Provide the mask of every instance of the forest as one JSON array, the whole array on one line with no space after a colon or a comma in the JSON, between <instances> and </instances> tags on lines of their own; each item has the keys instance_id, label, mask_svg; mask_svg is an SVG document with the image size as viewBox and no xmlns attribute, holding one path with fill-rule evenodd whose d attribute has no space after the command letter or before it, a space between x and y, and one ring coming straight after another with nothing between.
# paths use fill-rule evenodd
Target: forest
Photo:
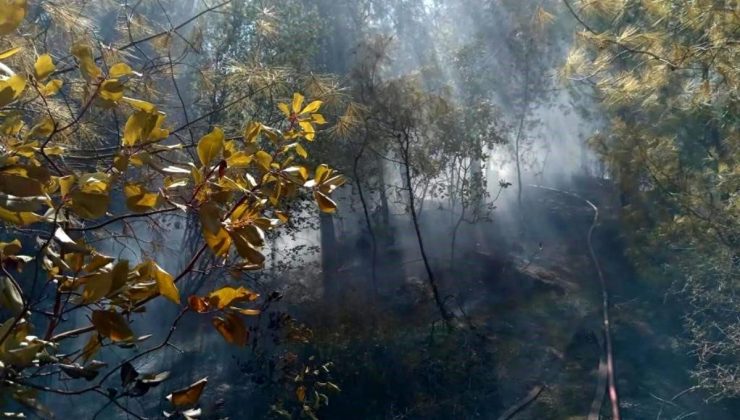
<instances>
[{"instance_id":1,"label":"forest","mask_svg":"<svg viewBox=\"0 0 740 420\"><path fill-rule=\"evenodd\" d=\"M740 419L740 1L725 0L0 0L0 417L42 419L388 419L673 419Z\"/></svg>"}]
</instances>

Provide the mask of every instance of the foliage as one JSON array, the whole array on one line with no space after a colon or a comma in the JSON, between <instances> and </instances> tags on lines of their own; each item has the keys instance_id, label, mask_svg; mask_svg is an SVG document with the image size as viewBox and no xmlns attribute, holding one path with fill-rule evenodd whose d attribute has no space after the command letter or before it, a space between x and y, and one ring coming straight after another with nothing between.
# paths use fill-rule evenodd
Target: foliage
<instances>
[{"instance_id":1,"label":"foliage","mask_svg":"<svg viewBox=\"0 0 740 420\"><path fill-rule=\"evenodd\" d=\"M738 53L737 28L740 23L736 2L642 0L638 0L567 3L584 28L577 35L576 45L569 55L563 74L571 80L589 83L610 120L606 131L593 137L592 143L608 164L620 186L625 219L639 230L632 237L634 255L644 268L658 275L675 280L674 285L688 303L686 322L698 363L695 372L699 386L710 390L714 398L740 395L737 324L738 302L732 297L739 291L738 270L740 211L738 196L740 189L740 126L738 118Z\"/></svg>"},{"instance_id":2,"label":"foliage","mask_svg":"<svg viewBox=\"0 0 740 420\"><path fill-rule=\"evenodd\" d=\"M243 347L251 340L244 319L260 315L258 293L241 286L219 286L205 296L190 296L185 304L178 286L210 252L217 266L238 281L248 272L264 267L266 235L290 220L289 204L302 189L312 193L321 211L334 212L337 206L329 196L345 179L326 165L318 165L312 175L305 162L308 154L303 145L317 137L317 128L325 123L320 99L305 104L303 94L293 93L290 104L276 104L286 115L268 125L258 120L247 121L240 132L214 124L206 135L190 141L176 133L193 127L190 121L174 129L162 108L142 98L149 89L147 73L136 71L123 54L111 54L83 36L66 47L71 55L47 54L36 56L23 20L32 5L16 0L0 2L0 32L7 47L1 54L0 116L0 212L5 240L0 245L0 303L4 319L0 329L0 389L2 399L14 399L39 415L48 416L38 397L41 392L63 395L100 394L131 415L120 399L140 397L167 378L168 373L144 374L137 372L131 362L166 346L186 312L213 314L212 324L228 343ZM200 222L201 241L188 263L174 274L167 271L165 262L139 254L137 262L111 255L98 245L97 235L107 226L118 222L193 214ZM139 348L146 340L147 308L161 296L181 308L163 341L137 353L114 367L95 359L117 348ZM197 402L207 382L203 379L169 396L173 408L186 418L198 417ZM173 29L143 37L119 48L119 52L173 36ZM56 373L71 378L70 387L62 389L39 384L39 379ZM109 146L84 149L84 138L113 139ZM109 387L105 382L120 371L121 389ZM79 348L70 343L78 335L87 334L87 344Z\"/></svg>"}]
</instances>

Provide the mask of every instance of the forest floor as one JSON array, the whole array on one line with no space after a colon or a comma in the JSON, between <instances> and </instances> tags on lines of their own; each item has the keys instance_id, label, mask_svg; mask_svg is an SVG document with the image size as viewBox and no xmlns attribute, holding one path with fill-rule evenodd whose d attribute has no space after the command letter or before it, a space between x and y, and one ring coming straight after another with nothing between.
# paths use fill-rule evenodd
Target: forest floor
<instances>
[{"instance_id":1,"label":"forest floor","mask_svg":"<svg viewBox=\"0 0 740 420\"><path fill-rule=\"evenodd\" d=\"M332 378L342 389L319 414L320 419L497 419L528 396L537 395L509 419L586 419L594 404L601 405L601 418L610 418L609 401L600 384L598 369L603 352L601 289L585 239L594 213L585 203L552 191L533 197L526 216L527 230L520 230L504 219L474 230L491 234L475 251L459 255L459 264L439 263L434 268L447 305L458 314L454 329L445 329L428 293L428 286L416 268L398 262L406 259L416 261L416 255L384 255L378 268L379 295L369 292L368 268L359 263L342 273L342 295L331 301L319 294L287 292L283 309L314 330L312 341L299 351L306 356L333 363ZM640 278L624 255L616 205L604 197L589 197L599 206L601 218L594 234L594 249L603 269L608 287L617 382L622 419L697 419L730 420L737 418L738 402L706 403L707 395L694 389L690 371L694 361L685 344L679 304L647 279ZM217 392L225 402L223 413L243 412L244 395L256 396L260 389L241 379L237 384L233 368L225 370L222 382L230 386Z\"/></svg>"},{"instance_id":2,"label":"forest floor","mask_svg":"<svg viewBox=\"0 0 740 420\"><path fill-rule=\"evenodd\" d=\"M602 396L601 415L610 419L609 400L603 389L597 389L599 360L603 353L603 334L601 308L601 288L586 245L586 237L592 215L591 209L576 200L550 193L540 196L527 219L539 221L529 225L529 237L542 247L525 258L512 257L511 266L493 278L480 279L494 295L494 304L479 304L467 312L475 323L482 325L495 360L500 404L505 408L514 405L539 385L543 389L532 402L511 418L520 419L585 419L594 403L598 404ZM737 418L730 404L707 404L703 393L693 390L689 371L693 362L688 349L683 345L680 313L675 302L650 287L648 282L637 277L624 257L618 235L617 216L605 201L594 239L596 253L604 269L611 302L610 311L617 381L622 419L682 419L686 418L728 420ZM491 302L490 297L478 297L478 303Z\"/></svg>"}]
</instances>

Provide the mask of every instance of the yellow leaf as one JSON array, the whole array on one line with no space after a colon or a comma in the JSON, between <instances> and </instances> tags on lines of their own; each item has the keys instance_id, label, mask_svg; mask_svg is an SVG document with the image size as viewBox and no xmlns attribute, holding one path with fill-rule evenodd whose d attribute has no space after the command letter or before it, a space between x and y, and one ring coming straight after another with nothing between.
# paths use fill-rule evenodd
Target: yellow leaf
<instances>
[{"instance_id":1,"label":"yellow leaf","mask_svg":"<svg viewBox=\"0 0 740 420\"><path fill-rule=\"evenodd\" d=\"M339 175L334 175L329 178L324 180L321 185L321 191L325 193L325 194L333 192L336 188L344 184L346 180L343 176Z\"/></svg>"},{"instance_id":2,"label":"yellow leaf","mask_svg":"<svg viewBox=\"0 0 740 420\"><path fill-rule=\"evenodd\" d=\"M125 63L117 63L110 68L109 73L109 78L115 79L133 74L133 71L129 65Z\"/></svg>"},{"instance_id":3,"label":"yellow leaf","mask_svg":"<svg viewBox=\"0 0 740 420\"><path fill-rule=\"evenodd\" d=\"M264 244L265 235L263 229L256 225L259 220L255 220L253 224L248 225L244 226L237 231L245 237L250 244L256 248L261 248Z\"/></svg>"},{"instance_id":4,"label":"yellow leaf","mask_svg":"<svg viewBox=\"0 0 740 420\"><path fill-rule=\"evenodd\" d=\"M221 334L228 343L243 347L247 344L249 334L241 318L232 313L227 313L222 317L214 317L212 322L217 331Z\"/></svg>"},{"instance_id":5,"label":"yellow leaf","mask_svg":"<svg viewBox=\"0 0 740 420\"><path fill-rule=\"evenodd\" d=\"M14 174L4 173L0 173L0 191L16 197L32 197L44 195L43 187L40 182L34 179Z\"/></svg>"},{"instance_id":6,"label":"yellow leaf","mask_svg":"<svg viewBox=\"0 0 740 420\"><path fill-rule=\"evenodd\" d=\"M111 275L111 285L110 292L113 293L117 291L123 287L127 283L128 279L129 269L129 260L119 260L113 268Z\"/></svg>"},{"instance_id":7,"label":"yellow leaf","mask_svg":"<svg viewBox=\"0 0 740 420\"><path fill-rule=\"evenodd\" d=\"M322 101L317 100L312 102L303 109L300 113L303 114L311 114L317 112L323 103Z\"/></svg>"},{"instance_id":8,"label":"yellow leaf","mask_svg":"<svg viewBox=\"0 0 740 420\"><path fill-rule=\"evenodd\" d=\"M239 151L229 156L226 160L228 168L246 168L251 163L252 159L252 155L248 154L243 151Z\"/></svg>"},{"instance_id":9,"label":"yellow leaf","mask_svg":"<svg viewBox=\"0 0 740 420\"><path fill-rule=\"evenodd\" d=\"M90 193L107 193L109 185L110 180L110 176L108 174L100 172L90 173L82 175L81 174L79 182L82 191Z\"/></svg>"},{"instance_id":10,"label":"yellow leaf","mask_svg":"<svg viewBox=\"0 0 740 420\"><path fill-rule=\"evenodd\" d=\"M60 188L60 192L63 197L67 196L70 192L75 184L77 178L73 175L69 175L58 178L57 181Z\"/></svg>"},{"instance_id":11,"label":"yellow leaf","mask_svg":"<svg viewBox=\"0 0 740 420\"><path fill-rule=\"evenodd\" d=\"M114 259L110 257L103 255L97 254L92 256L90 262L84 266L83 270L89 273L91 273L111 263Z\"/></svg>"},{"instance_id":12,"label":"yellow leaf","mask_svg":"<svg viewBox=\"0 0 740 420\"><path fill-rule=\"evenodd\" d=\"M305 167L299 166L293 166L283 169L281 172L281 174L292 182L301 187L306 181L308 177L308 173Z\"/></svg>"},{"instance_id":13,"label":"yellow leaf","mask_svg":"<svg viewBox=\"0 0 740 420\"><path fill-rule=\"evenodd\" d=\"M264 263L265 259L264 255L260 252L251 244L242 230L229 232L236 248L238 254L252 264L261 266Z\"/></svg>"},{"instance_id":14,"label":"yellow leaf","mask_svg":"<svg viewBox=\"0 0 740 420\"><path fill-rule=\"evenodd\" d=\"M103 273L97 273L84 278L85 287L82 296L82 302L85 304L93 303L101 299L107 295L111 289L112 283L112 277L110 272Z\"/></svg>"},{"instance_id":15,"label":"yellow leaf","mask_svg":"<svg viewBox=\"0 0 740 420\"><path fill-rule=\"evenodd\" d=\"M262 131L269 140L276 143L280 140L279 139L278 135L275 130L269 127L262 125L261 128Z\"/></svg>"},{"instance_id":16,"label":"yellow leaf","mask_svg":"<svg viewBox=\"0 0 740 420\"><path fill-rule=\"evenodd\" d=\"M318 185L322 184L328 177L331 173L331 169L326 165L325 164L321 164L316 168L314 178L315 183Z\"/></svg>"},{"instance_id":17,"label":"yellow leaf","mask_svg":"<svg viewBox=\"0 0 740 420\"><path fill-rule=\"evenodd\" d=\"M104 216L108 208L110 199L108 194L79 191L75 191L70 194L71 200L71 206L74 212L81 217L89 219L96 219Z\"/></svg>"},{"instance_id":18,"label":"yellow leaf","mask_svg":"<svg viewBox=\"0 0 740 420\"><path fill-rule=\"evenodd\" d=\"M316 113L312 114L311 115L311 119L314 123L319 125L326 124L327 122L323 116L323 115Z\"/></svg>"},{"instance_id":19,"label":"yellow leaf","mask_svg":"<svg viewBox=\"0 0 740 420\"><path fill-rule=\"evenodd\" d=\"M25 17L27 4L26 0L0 0L0 35L7 35L14 31L22 22Z\"/></svg>"},{"instance_id":20,"label":"yellow leaf","mask_svg":"<svg viewBox=\"0 0 740 420\"><path fill-rule=\"evenodd\" d=\"M282 182L276 182L267 188L265 188L263 192L268 193L268 198L270 202L273 206L277 206L282 195L283 191Z\"/></svg>"},{"instance_id":21,"label":"yellow leaf","mask_svg":"<svg viewBox=\"0 0 740 420\"><path fill-rule=\"evenodd\" d=\"M176 179L172 177L168 176L164 178L164 185L165 189L174 189L178 188L185 187L189 184L189 180L185 178L180 179Z\"/></svg>"},{"instance_id":22,"label":"yellow leaf","mask_svg":"<svg viewBox=\"0 0 740 420\"><path fill-rule=\"evenodd\" d=\"M55 70L55 66L53 62L52 57L48 54L44 54L39 56L34 65L34 71L36 79L40 81L46 78Z\"/></svg>"},{"instance_id":23,"label":"yellow leaf","mask_svg":"<svg viewBox=\"0 0 740 420\"><path fill-rule=\"evenodd\" d=\"M203 234L207 244L213 251L217 256L223 256L227 254L230 248L232 242L230 237L228 233L224 228L220 228L215 234L204 228L203 230Z\"/></svg>"},{"instance_id":24,"label":"yellow leaf","mask_svg":"<svg viewBox=\"0 0 740 420\"><path fill-rule=\"evenodd\" d=\"M121 99L137 110L152 114L156 112L157 108L152 104L148 102L141 100L125 97Z\"/></svg>"},{"instance_id":25,"label":"yellow leaf","mask_svg":"<svg viewBox=\"0 0 740 420\"><path fill-rule=\"evenodd\" d=\"M202 137L198 142L197 151L199 158L203 166L210 164L212 160L222 153L224 145L224 133L219 127L215 127L210 133Z\"/></svg>"},{"instance_id":26,"label":"yellow leaf","mask_svg":"<svg viewBox=\"0 0 740 420\"><path fill-rule=\"evenodd\" d=\"M58 242L61 247L62 251L66 253L78 253L86 255L92 254L88 247L83 244L85 243L79 243L74 240L66 233L62 227L57 227L53 236L54 239Z\"/></svg>"},{"instance_id":27,"label":"yellow leaf","mask_svg":"<svg viewBox=\"0 0 740 420\"><path fill-rule=\"evenodd\" d=\"M295 149L297 154L303 158L305 158L304 159L308 157L308 153L307 152L301 145L296 143Z\"/></svg>"},{"instance_id":28,"label":"yellow leaf","mask_svg":"<svg viewBox=\"0 0 740 420\"><path fill-rule=\"evenodd\" d=\"M0 60L8 58L14 55L23 49L20 47L15 47L9 49L2 52L0 52Z\"/></svg>"},{"instance_id":29,"label":"yellow leaf","mask_svg":"<svg viewBox=\"0 0 740 420\"><path fill-rule=\"evenodd\" d=\"M103 81L99 89L99 97L106 101L114 102L114 103L123 98L123 94L124 88L123 84L117 79L108 79Z\"/></svg>"},{"instance_id":30,"label":"yellow leaf","mask_svg":"<svg viewBox=\"0 0 740 420\"><path fill-rule=\"evenodd\" d=\"M146 163L150 162L151 160L150 154L146 152L138 152L128 156L128 162L132 165L138 167L142 166Z\"/></svg>"},{"instance_id":31,"label":"yellow leaf","mask_svg":"<svg viewBox=\"0 0 740 420\"><path fill-rule=\"evenodd\" d=\"M230 287L225 287L212 292L208 295L209 305L215 306L219 309L222 309L234 303L256 300L260 295L243 287L236 288Z\"/></svg>"},{"instance_id":32,"label":"yellow leaf","mask_svg":"<svg viewBox=\"0 0 740 420\"><path fill-rule=\"evenodd\" d=\"M318 205L321 211L325 213L333 213L336 211L337 207L336 203L330 198L326 195L319 191L314 191L314 198Z\"/></svg>"},{"instance_id":33,"label":"yellow leaf","mask_svg":"<svg viewBox=\"0 0 740 420\"><path fill-rule=\"evenodd\" d=\"M249 143L253 143L257 138L260 133L262 128L262 124L252 121L247 126L244 133L245 141Z\"/></svg>"},{"instance_id":34,"label":"yellow leaf","mask_svg":"<svg viewBox=\"0 0 740 420\"><path fill-rule=\"evenodd\" d=\"M129 156L124 154L120 153L114 159L113 167L117 169L120 172L124 172L128 168L129 162Z\"/></svg>"},{"instance_id":35,"label":"yellow leaf","mask_svg":"<svg viewBox=\"0 0 740 420\"><path fill-rule=\"evenodd\" d=\"M0 126L0 133L4 134L8 136L17 136L19 132L20 132L24 125L22 118L23 115L17 111L5 113L2 123ZM8 156L3 159L9 159L2 162L6 164L15 162L7 161L13 157Z\"/></svg>"},{"instance_id":36,"label":"yellow leaf","mask_svg":"<svg viewBox=\"0 0 740 420\"><path fill-rule=\"evenodd\" d=\"M45 166L23 165L17 165L13 166L9 166L3 167L5 173L10 173L19 175L35 179L43 183L47 183L50 179L50 175L49 170Z\"/></svg>"},{"instance_id":37,"label":"yellow leaf","mask_svg":"<svg viewBox=\"0 0 740 420\"><path fill-rule=\"evenodd\" d=\"M256 161L263 170L269 171L273 158L269 153L262 151L258 151L254 156Z\"/></svg>"},{"instance_id":38,"label":"yellow leaf","mask_svg":"<svg viewBox=\"0 0 740 420\"><path fill-rule=\"evenodd\" d=\"M161 113L157 113L157 117L155 122L154 127L149 134L147 138L148 141L157 141L165 139L170 135L170 130L161 128L165 118L165 114Z\"/></svg>"},{"instance_id":39,"label":"yellow leaf","mask_svg":"<svg viewBox=\"0 0 740 420\"><path fill-rule=\"evenodd\" d=\"M5 308L14 314L17 315L21 313L23 309L23 300L21 292L12 280L5 276L0 276L0 308Z\"/></svg>"},{"instance_id":40,"label":"yellow leaf","mask_svg":"<svg viewBox=\"0 0 740 420\"><path fill-rule=\"evenodd\" d=\"M289 106L288 105L288 104L280 102L278 105L279 110L287 117L290 117L291 115L291 111Z\"/></svg>"},{"instance_id":41,"label":"yellow leaf","mask_svg":"<svg viewBox=\"0 0 740 420\"><path fill-rule=\"evenodd\" d=\"M0 81L0 108L9 104L18 98L26 87L26 82L25 78L16 74L6 80Z\"/></svg>"},{"instance_id":42,"label":"yellow leaf","mask_svg":"<svg viewBox=\"0 0 740 420\"><path fill-rule=\"evenodd\" d=\"M300 113L302 106L304 102L304 96L299 93L295 92L293 96L292 105L292 109L293 113L298 114Z\"/></svg>"},{"instance_id":43,"label":"yellow leaf","mask_svg":"<svg viewBox=\"0 0 740 420\"><path fill-rule=\"evenodd\" d=\"M152 266L152 273L157 283L160 294L178 305L180 304L180 299L179 292L174 282L174 278L157 264L155 262L151 262Z\"/></svg>"},{"instance_id":44,"label":"yellow leaf","mask_svg":"<svg viewBox=\"0 0 740 420\"><path fill-rule=\"evenodd\" d=\"M187 387L173 392L166 397L174 406L178 407L195 405L198 401L207 383L207 378L203 378Z\"/></svg>"},{"instance_id":45,"label":"yellow leaf","mask_svg":"<svg viewBox=\"0 0 740 420\"><path fill-rule=\"evenodd\" d=\"M123 145L126 146L133 146L138 142L147 138L154 128L157 122L158 115L143 111L137 111L128 118L124 128Z\"/></svg>"},{"instance_id":46,"label":"yellow leaf","mask_svg":"<svg viewBox=\"0 0 740 420\"><path fill-rule=\"evenodd\" d=\"M126 203L128 208L133 211L139 213L148 211L159 206L161 199L160 193L150 192L141 184L137 183L127 183L124 187L124 193L126 197Z\"/></svg>"},{"instance_id":47,"label":"yellow leaf","mask_svg":"<svg viewBox=\"0 0 740 420\"><path fill-rule=\"evenodd\" d=\"M59 92L63 85L63 81L60 79L53 79L44 85L41 90L44 96L52 96Z\"/></svg>"},{"instance_id":48,"label":"yellow leaf","mask_svg":"<svg viewBox=\"0 0 740 420\"><path fill-rule=\"evenodd\" d=\"M199 210L199 216L202 227L202 233L207 244L214 252L218 256L226 255L231 245L231 239L226 230L222 227L220 214L217 206L211 202L207 202L202 205Z\"/></svg>"},{"instance_id":49,"label":"yellow leaf","mask_svg":"<svg viewBox=\"0 0 740 420\"><path fill-rule=\"evenodd\" d=\"M300 121L299 124L303 131L303 135L307 140L312 141L315 139L315 129L311 123L307 121Z\"/></svg>"},{"instance_id":50,"label":"yellow leaf","mask_svg":"<svg viewBox=\"0 0 740 420\"><path fill-rule=\"evenodd\" d=\"M27 136L27 138L48 138L53 132L55 128L54 121L49 117L45 117L44 119L34 126L32 127Z\"/></svg>"},{"instance_id":51,"label":"yellow leaf","mask_svg":"<svg viewBox=\"0 0 740 420\"><path fill-rule=\"evenodd\" d=\"M22 247L20 240L16 239L10 242L0 242L0 255L8 256L16 254L21 251Z\"/></svg>"},{"instance_id":52,"label":"yellow leaf","mask_svg":"<svg viewBox=\"0 0 740 420\"><path fill-rule=\"evenodd\" d=\"M16 212L0 207L0 219L12 224L20 226L25 226L45 219L41 216L31 212Z\"/></svg>"},{"instance_id":53,"label":"yellow leaf","mask_svg":"<svg viewBox=\"0 0 740 420\"><path fill-rule=\"evenodd\" d=\"M96 310L92 314L92 324L101 335L110 339L115 342L128 341L133 339L134 335L127 322L120 313L110 311Z\"/></svg>"},{"instance_id":54,"label":"yellow leaf","mask_svg":"<svg viewBox=\"0 0 740 420\"><path fill-rule=\"evenodd\" d=\"M289 220L289 216L285 213L281 211L275 211L275 214L282 223L287 223Z\"/></svg>"},{"instance_id":55,"label":"yellow leaf","mask_svg":"<svg viewBox=\"0 0 740 420\"><path fill-rule=\"evenodd\" d=\"M95 64L95 60L91 48L87 45L83 43L76 43L71 50L72 54L78 59L80 69L84 78L88 81L92 81L97 79L102 76L102 72L99 67Z\"/></svg>"},{"instance_id":56,"label":"yellow leaf","mask_svg":"<svg viewBox=\"0 0 740 420\"><path fill-rule=\"evenodd\" d=\"M207 202L200 206L199 213L199 217L202 225L204 229L208 230L210 233L215 234L222 228L221 222L221 218L218 207L212 202Z\"/></svg>"},{"instance_id":57,"label":"yellow leaf","mask_svg":"<svg viewBox=\"0 0 740 420\"><path fill-rule=\"evenodd\" d=\"M65 153L66 149L67 148L57 145L53 145L55 146L47 146L44 150L46 155L51 156L59 156Z\"/></svg>"}]
</instances>

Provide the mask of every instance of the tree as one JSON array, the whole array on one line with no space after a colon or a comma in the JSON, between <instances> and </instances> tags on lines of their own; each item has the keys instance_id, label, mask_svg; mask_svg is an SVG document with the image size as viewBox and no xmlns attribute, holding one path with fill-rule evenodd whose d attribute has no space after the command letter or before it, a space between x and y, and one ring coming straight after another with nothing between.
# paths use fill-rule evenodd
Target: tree
<instances>
[{"instance_id":1,"label":"tree","mask_svg":"<svg viewBox=\"0 0 740 420\"><path fill-rule=\"evenodd\" d=\"M739 291L738 266L740 211L738 196L740 184L740 144L738 112L737 33L740 18L735 2L642 0L630 1L573 2L566 0L565 4L582 27L564 70L564 76L593 91L610 121L604 133L595 135L591 142L608 164L612 175L620 187L625 221L636 228L631 238L633 255L643 268L661 278L674 279L674 285L687 304L686 325L697 360L695 375L699 386L708 389L714 399L740 395L738 323L736 315L740 309L734 295Z\"/></svg>"},{"instance_id":2,"label":"tree","mask_svg":"<svg viewBox=\"0 0 740 420\"><path fill-rule=\"evenodd\" d=\"M40 393L64 396L98 394L129 415L139 418L122 401L142 396L168 378L169 372L137 372L134 361L167 347L179 323L188 312L212 317L212 325L228 343L243 347L251 340L244 320L260 315L260 295L236 282L246 273L263 268L266 233L275 231L290 218L287 206L302 190L311 195L323 213L337 210L330 195L345 179L326 165L317 165L312 174L304 162L308 155L303 145L316 139L318 127L325 123L320 99L309 102L298 92L284 102L265 103L263 107L279 109L280 116L267 125L255 119L223 128L214 119L207 133L195 140L178 135L237 103L216 101L214 108L197 116L185 116L185 123L173 128L161 107L141 97L151 95L160 61L175 85L184 112L186 107L175 80L170 44L177 37L192 50L196 47L179 30L206 13L233 6L227 1L203 10L182 24L170 25L169 29L136 37L131 26L135 11L128 15L128 43L111 34L114 47L94 46L92 37L80 37L70 45L55 41L52 54L35 55L34 38L26 33L55 31L57 22L75 21L82 10L63 3L28 5L25 0L0 0L0 38L7 47L0 55L2 75L0 82L0 218L4 226L0 254L0 304L4 319L0 328L0 397L17 401L40 416L49 416L40 402ZM141 251L131 259L112 256L96 245L106 229L121 226L117 233L125 240L138 241L137 233L127 229L130 223L149 220L155 225L170 223L189 214L199 219L201 242L195 251L175 273L164 269L168 264ZM184 280L193 275L197 264L210 253L217 267L234 278L214 284L210 293L182 298L179 288ZM160 343L146 345L147 307L163 298L178 306L178 312ZM167 398L176 411L189 418L198 417L197 402L207 382L204 378L183 389L175 391ZM110 367L95 359L115 348L138 348L142 349ZM63 388L41 382L51 375L65 376L73 385ZM301 402L314 398L300 381L296 393ZM153 55L158 49L166 49L168 61ZM85 335L88 343L78 347L74 337ZM113 375L121 376L120 386L113 386ZM129 49L139 52L131 57L124 55Z\"/></svg>"}]
</instances>

